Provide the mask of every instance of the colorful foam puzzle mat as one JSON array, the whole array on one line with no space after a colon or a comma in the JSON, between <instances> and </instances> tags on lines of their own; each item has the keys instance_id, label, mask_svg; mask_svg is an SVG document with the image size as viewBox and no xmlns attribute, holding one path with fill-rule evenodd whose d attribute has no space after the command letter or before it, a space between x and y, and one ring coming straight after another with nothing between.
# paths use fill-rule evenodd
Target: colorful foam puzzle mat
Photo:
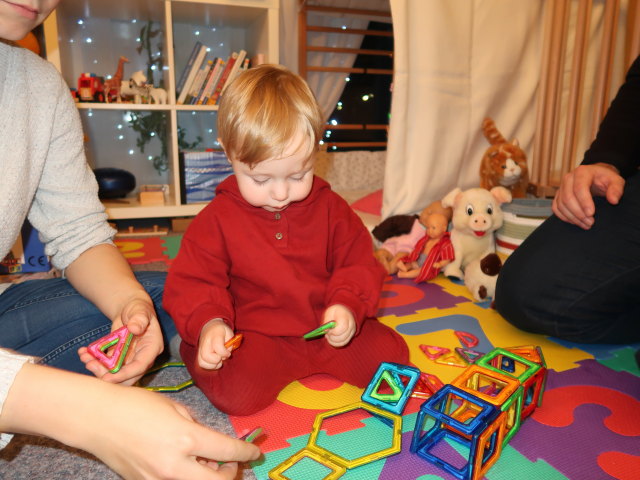
<instances>
[{"instance_id":1,"label":"colorful foam puzzle mat","mask_svg":"<svg viewBox=\"0 0 640 480\"><path fill-rule=\"evenodd\" d=\"M460 347L485 353L497 348L530 345L541 347L548 370L543 402L521 426L502 451L500 457L483 478L487 480L609 480L636 480L640 478L640 372L634 356L640 345L594 345L578 344L520 331L509 324L486 302L475 302L465 286L441 276L429 282L417 284L411 280L387 277L378 311L379 320L397 331L408 342L412 365L448 384L463 371L464 362L443 362L441 357L429 358L420 346L429 345L448 349L453 356ZM341 408L360 401L364 391L325 375L316 375L290 384L283 390L274 404L255 415L229 418L239 436L260 426L264 432L256 441L264 453L263 459L250 466L258 479L267 480L269 472L305 448L318 414ZM401 449L399 453L347 470L340 478L347 480L439 480L454 480L454 476L409 451L414 427L423 399L410 398L403 412ZM344 455L359 455L368 447L377 449L388 427L367 412L352 411L348 414L334 417L321 432L327 443ZM120 247L132 263L164 261L169 265L179 247L179 237L118 241ZM283 473L292 480L310 480L332 478L332 470L309 458L303 458ZM444 445L447 455L464 457L460 445ZM463 340L478 339L474 347L467 347Z\"/></svg>"}]
</instances>

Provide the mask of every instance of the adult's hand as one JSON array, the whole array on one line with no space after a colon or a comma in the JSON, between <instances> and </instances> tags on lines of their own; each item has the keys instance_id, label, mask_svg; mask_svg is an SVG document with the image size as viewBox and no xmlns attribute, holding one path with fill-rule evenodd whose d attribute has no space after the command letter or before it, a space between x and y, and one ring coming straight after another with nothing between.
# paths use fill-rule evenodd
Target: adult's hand
<instances>
[{"instance_id":1,"label":"adult's hand","mask_svg":"<svg viewBox=\"0 0 640 480\"><path fill-rule=\"evenodd\" d=\"M25 364L16 377L5 401L0 417L0 431L44 435L93 454L126 479L223 480L232 480L237 472L237 463L258 459L260 452L255 445L230 437L195 422L183 406L162 395L139 388L108 383L89 376L72 373L40 365Z\"/></svg>"},{"instance_id":2,"label":"adult's hand","mask_svg":"<svg viewBox=\"0 0 640 480\"><path fill-rule=\"evenodd\" d=\"M552 210L557 217L566 222L574 224L586 230L590 229L595 221L595 207L593 196L604 196L608 202L614 205L618 203L623 194L625 181L619 174L616 168L611 165L603 163L588 165L581 165L565 175L552 203Z\"/></svg>"},{"instance_id":3,"label":"adult's hand","mask_svg":"<svg viewBox=\"0 0 640 480\"><path fill-rule=\"evenodd\" d=\"M99 378L112 383L121 383L125 385L134 385L152 365L156 358L163 350L163 340L162 333L151 299L133 297L125 306L113 324L112 331L125 325L134 336L126 358L120 370L116 374L112 373L89 353L85 345L78 350L79 357L85 364L86 368Z\"/></svg>"}]
</instances>

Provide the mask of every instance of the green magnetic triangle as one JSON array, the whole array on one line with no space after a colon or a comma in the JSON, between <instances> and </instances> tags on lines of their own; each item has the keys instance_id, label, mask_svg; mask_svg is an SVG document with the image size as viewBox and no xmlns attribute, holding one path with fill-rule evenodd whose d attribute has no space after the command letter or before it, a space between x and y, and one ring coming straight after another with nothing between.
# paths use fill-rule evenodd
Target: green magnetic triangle
<instances>
[{"instance_id":1,"label":"green magnetic triangle","mask_svg":"<svg viewBox=\"0 0 640 480\"><path fill-rule=\"evenodd\" d=\"M387 371L383 371L373 391L370 395L371 397L381 401L388 402L392 402L400 400L403 394L403 388L397 384L396 379ZM388 394L383 394L379 392L380 388L383 381L385 381L392 390L392 393Z\"/></svg>"}]
</instances>

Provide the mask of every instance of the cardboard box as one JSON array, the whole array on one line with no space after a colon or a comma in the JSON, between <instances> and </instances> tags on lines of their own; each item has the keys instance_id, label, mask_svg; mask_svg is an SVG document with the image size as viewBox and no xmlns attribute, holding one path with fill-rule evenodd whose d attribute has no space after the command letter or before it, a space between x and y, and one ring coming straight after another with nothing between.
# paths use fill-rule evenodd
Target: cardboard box
<instances>
[{"instance_id":1,"label":"cardboard box","mask_svg":"<svg viewBox=\"0 0 640 480\"><path fill-rule=\"evenodd\" d=\"M165 204L165 194L168 190L168 185L142 185L140 189L139 196L139 201L140 205L147 206L161 206Z\"/></svg>"}]
</instances>

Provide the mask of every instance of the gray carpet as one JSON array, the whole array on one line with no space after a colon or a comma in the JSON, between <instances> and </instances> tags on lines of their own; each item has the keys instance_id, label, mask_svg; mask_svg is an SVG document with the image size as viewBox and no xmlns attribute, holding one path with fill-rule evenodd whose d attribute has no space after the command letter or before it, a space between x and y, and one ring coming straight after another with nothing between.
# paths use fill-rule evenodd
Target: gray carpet
<instances>
[{"instance_id":1,"label":"gray carpet","mask_svg":"<svg viewBox=\"0 0 640 480\"><path fill-rule=\"evenodd\" d=\"M5 480L69 480L73 479L92 480L110 480L121 478L93 456L48 439L24 435L16 435L5 449L0 450L0 479ZM191 386L179 392L163 394L187 406L196 420L220 431L235 436L233 429L226 415L214 408L198 388ZM170 367L144 379L148 385L177 385L190 378L185 368ZM238 474L238 478L249 479L257 479L251 469L247 468Z\"/></svg>"}]
</instances>

